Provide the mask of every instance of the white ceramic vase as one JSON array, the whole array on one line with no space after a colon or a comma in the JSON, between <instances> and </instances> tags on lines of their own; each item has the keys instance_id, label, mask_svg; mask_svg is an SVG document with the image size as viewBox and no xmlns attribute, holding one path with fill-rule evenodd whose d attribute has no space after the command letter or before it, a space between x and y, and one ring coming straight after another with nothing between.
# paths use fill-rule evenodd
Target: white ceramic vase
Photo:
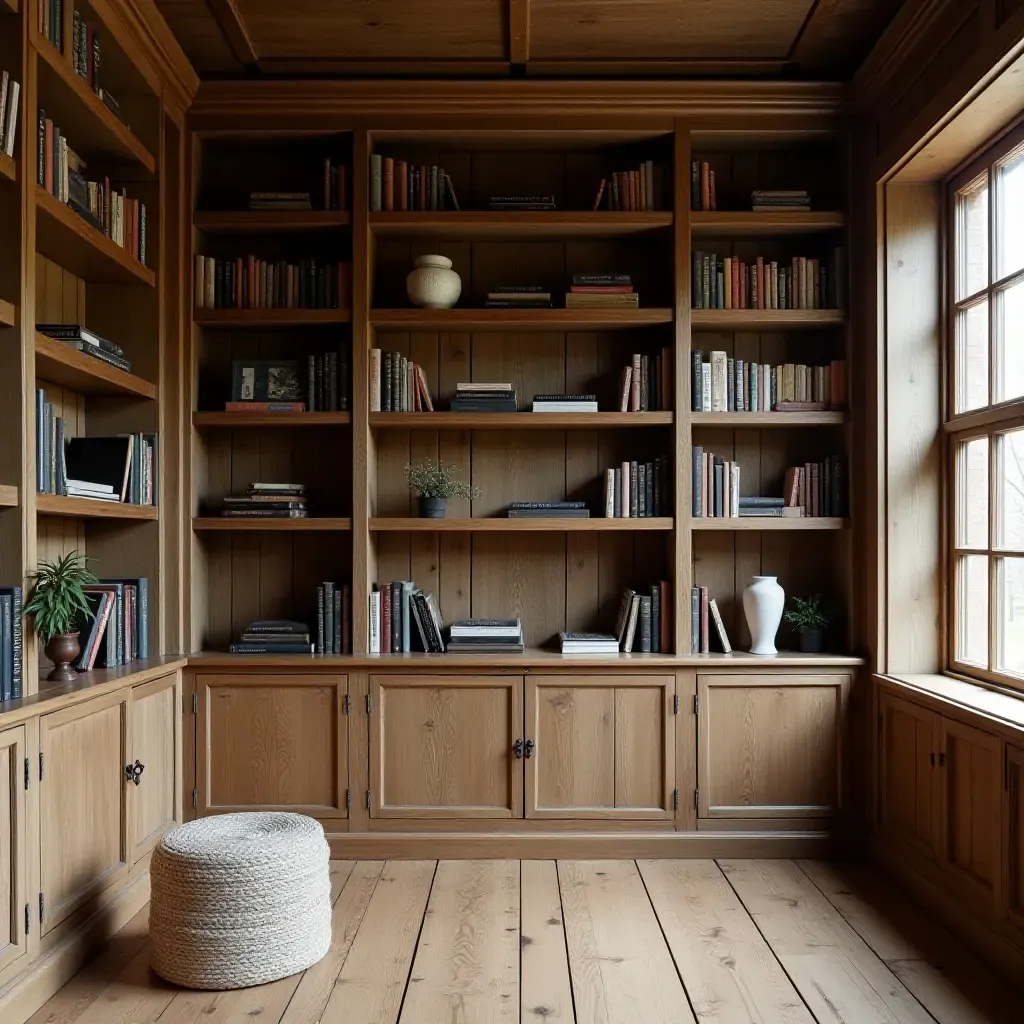
<instances>
[{"instance_id":1,"label":"white ceramic vase","mask_svg":"<svg viewBox=\"0 0 1024 1024\"><path fill-rule=\"evenodd\" d=\"M767 656L777 654L775 639L782 618L785 600L785 592L775 576L754 576L743 592L743 608L751 638L750 654Z\"/></svg>"},{"instance_id":2,"label":"white ceramic vase","mask_svg":"<svg viewBox=\"0 0 1024 1024\"><path fill-rule=\"evenodd\" d=\"M414 260L415 269L407 276L407 293L411 302L417 307L444 309L453 307L461 294L461 278L452 268L452 260L439 255L421 255Z\"/></svg>"}]
</instances>

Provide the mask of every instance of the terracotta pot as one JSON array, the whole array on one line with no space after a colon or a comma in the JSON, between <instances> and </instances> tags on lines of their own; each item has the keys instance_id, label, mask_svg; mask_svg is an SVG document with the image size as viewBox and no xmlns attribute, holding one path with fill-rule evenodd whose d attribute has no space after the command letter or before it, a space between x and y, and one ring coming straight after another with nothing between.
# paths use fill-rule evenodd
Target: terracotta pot
<instances>
[{"instance_id":1,"label":"terracotta pot","mask_svg":"<svg viewBox=\"0 0 1024 1024\"><path fill-rule=\"evenodd\" d=\"M75 681L79 673L70 664L77 659L80 653L79 632L59 634L52 637L44 648L44 653L54 663L54 667L47 677L48 681L67 682Z\"/></svg>"},{"instance_id":2,"label":"terracotta pot","mask_svg":"<svg viewBox=\"0 0 1024 1024\"><path fill-rule=\"evenodd\" d=\"M446 512L446 499L434 497L425 497L421 496L419 499L419 505L420 517L425 518L445 518Z\"/></svg>"}]
</instances>

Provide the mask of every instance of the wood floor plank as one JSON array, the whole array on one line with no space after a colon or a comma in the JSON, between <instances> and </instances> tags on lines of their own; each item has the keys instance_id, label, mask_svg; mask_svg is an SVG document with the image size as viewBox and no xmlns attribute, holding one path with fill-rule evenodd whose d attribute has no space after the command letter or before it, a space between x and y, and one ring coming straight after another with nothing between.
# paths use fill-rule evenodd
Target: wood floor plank
<instances>
[{"instance_id":1,"label":"wood floor plank","mask_svg":"<svg viewBox=\"0 0 1024 1024\"><path fill-rule=\"evenodd\" d=\"M520 942L519 861L511 860L439 861L400 1018L400 1024L508 1024L519 1019L519 964Z\"/></svg>"},{"instance_id":2,"label":"wood floor plank","mask_svg":"<svg viewBox=\"0 0 1024 1024\"><path fill-rule=\"evenodd\" d=\"M523 860L521 864L521 971L520 1018L523 1024L575 1024L563 918L556 865L554 861Z\"/></svg>"},{"instance_id":3,"label":"wood floor plank","mask_svg":"<svg viewBox=\"0 0 1024 1024\"><path fill-rule=\"evenodd\" d=\"M865 1022L892 1024L935 1024L932 1018L878 956L868 946L795 863L788 861L720 861L723 872L820 1024L847 1024Z\"/></svg>"},{"instance_id":4,"label":"wood floor plank","mask_svg":"<svg viewBox=\"0 0 1024 1024\"><path fill-rule=\"evenodd\" d=\"M696 1016L700 1021L718 1024L815 1024L813 1017L714 860L651 860L637 864Z\"/></svg>"},{"instance_id":5,"label":"wood floor plank","mask_svg":"<svg viewBox=\"0 0 1024 1024\"><path fill-rule=\"evenodd\" d=\"M897 886L863 864L842 864L805 860L797 863L850 925L941 1024L998 1024L1020 1014L1020 998L1001 977L946 929L927 917Z\"/></svg>"},{"instance_id":6,"label":"wood floor plank","mask_svg":"<svg viewBox=\"0 0 1024 1024\"><path fill-rule=\"evenodd\" d=\"M270 983L236 990L219 992L179 991L159 1018L159 1024L251 1024L256 1020L277 1024L298 984L299 977L294 975Z\"/></svg>"},{"instance_id":7,"label":"wood floor plank","mask_svg":"<svg viewBox=\"0 0 1024 1024\"><path fill-rule=\"evenodd\" d=\"M326 1006L339 975L348 955L384 866L383 862L365 861L355 865L338 900L334 904L332 919L332 942L329 952L319 963L305 971L281 1020L281 1024L310 1024L319 1020Z\"/></svg>"},{"instance_id":8,"label":"wood floor plank","mask_svg":"<svg viewBox=\"0 0 1024 1024\"><path fill-rule=\"evenodd\" d=\"M102 991L78 1018L79 1024L153 1024L165 1010L177 993L177 989L157 976L149 967L150 952L148 943Z\"/></svg>"},{"instance_id":9,"label":"wood floor plank","mask_svg":"<svg viewBox=\"0 0 1024 1024\"><path fill-rule=\"evenodd\" d=\"M591 1024L678 1024L695 1021L634 861L559 861L558 870L577 1020Z\"/></svg>"},{"instance_id":10,"label":"wood floor plank","mask_svg":"<svg viewBox=\"0 0 1024 1024\"><path fill-rule=\"evenodd\" d=\"M436 866L435 861L390 861L385 864L347 958L321 1018L322 1024L396 1024Z\"/></svg>"}]
</instances>

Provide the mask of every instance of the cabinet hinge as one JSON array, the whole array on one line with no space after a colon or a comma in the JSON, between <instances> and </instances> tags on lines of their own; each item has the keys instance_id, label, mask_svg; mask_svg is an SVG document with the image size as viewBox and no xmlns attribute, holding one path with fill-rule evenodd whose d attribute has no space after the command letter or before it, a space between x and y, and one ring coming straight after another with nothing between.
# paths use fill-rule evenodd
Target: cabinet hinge
<instances>
[{"instance_id":1,"label":"cabinet hinge","mask_svg":"<svg viewBox=\"0 0 1024 1024\"><path fill-rule=\"evenodd\" d=\"M693 711L694 715L699 715L699 695L695 694L693 698Z\"/></svg>"},{"instance_id":2,"label":"cabinet hinge","mask_svg":"<svg viewBox=\"0 0 1024 1024\"><path fill-rule=\"evenodd\" d=\"M198 715L198 693L194 692L192 695L192 711L194 715Z\"/></svg>"},{"instance_id":3,"label":"cabinet hinge","mask_svg":"<svg viewBox=\"0 0 1024 1024\"><path fill-rule=\"evenodd\" d=\"M345 794L345 804L346 810L350 809L351 805L351 793L350 789L346 789Z\"/></svg>"},{"instance_id":4,"label":"cabinet hinge","mask_svg":"<svg viewBox=\"0 0 1024 1024\"><path fill-rule=\"evenodd\" d=\"M345 693L343 700L343 712L345 715L349 715L351 711L351 699L349 695Z\"/></svg>"},{"instance_id":5,"label":"cabinet hinge","mask_svg":"<svg viewBox=\"0 0 1024 1024\"><path fill-rule=\"evenodd\" d=\"M679 698L678 694L673 694L673 714L678 715L679 711Z\"/></svg>"},{"instance_id":6,"label":"cabinet hinge","mask_svg":"<svg viewBox=\"0 0 1024 1024\"><path fill-rule=\"evenodd\" d=\"M39 906L39 920L41 924L44 919L44 895L41 891L38 898Z\"/></svg>"},{"instance_id":7,"label":"cabinet hinge","mask_svg":"<svg viewBox=\"0 0 1024 1024\"><path fill-rule=\"evenodd\" d=\"M28 935L30 931L30 904L26 902L24 912L25 923L24 926L25 930L25 934Z\"/></svg>"},{"instance_id":8,"label":"cabinet hinge","mask_svg":"<svg viewBox=\"0 0 1024 1024\"><path fill-rule=\"evenodd\" d=\"M694 809L699 811L699 789L695 789L694 794Z\"/></svg>"},{"instance_id":9,"label":"cabinet hinge","mask_svg":"<svg viewBox=\"0 0 1024 1024\"><path fill-rule=\"evenodd\" d=\"M371 792L368 788L365 795L365 804L367 811L371 810Z\"/></svg>"},{"instance_id":10,"label":"cabinet hinge","mask_svg":"<svg viewBox=\"0 0 1024 1024\"><path fill-rule=\"evenodd\" d=\"M24 788L28 790L30 782L30 763L27 757L24 760Z\"/></svg>"},{"instance_id":11,"label":"cabinet hinge","mask_svg":"<svg viewBox=\"0 0 1024 1024\"><path fill-rule=\"evenodd\" d=\"M194 788L192 792L192 804L193 808L197 808L198 804L198 790Z\"/></svg>"},{"instance_id":12,"label":"cabinet hinge","mask_svg":"<svg viewBox=\"0 0 1024 1024\"><path fill-rule=\"evenodd\" d=\"M365 698L365 706L367 715L372 714L372 698L370 694L367 694Z\"/></svg>"},{"instance_id":13,"label":"cabinet hinge","mask_svg":"<svg viewBox=\"0 0 1024 1024\"><path fill-rule=\"evenodd\" d=\"M679 792L678 788L673 790L673 809L679 809Z\"/></svg>"},{"instance_id":14,"label":"cabinet hinge","mask_svg":"<svg viewBox=\"0 0 1024 1024\"><path fill-rule=\"evenodd\" d=\"M39 780L42 781L44 776L44 755L43 751L40 751L39 756Z\"/></svg>"}]
</instances>

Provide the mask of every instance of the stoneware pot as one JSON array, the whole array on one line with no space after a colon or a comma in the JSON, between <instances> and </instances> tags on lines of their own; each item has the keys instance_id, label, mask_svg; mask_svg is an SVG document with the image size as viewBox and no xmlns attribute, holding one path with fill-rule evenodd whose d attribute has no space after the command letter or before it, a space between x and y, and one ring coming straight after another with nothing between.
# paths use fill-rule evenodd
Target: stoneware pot
<instances>
[{"instance_id":1,"label":"stoneware pot","mask_svg":"<svg viewBox=\"0 0 1024 1024\"><path fill-rule=\"evenodd\" d=\"M825 631L820 628L807 628L799 630L798 643L800 651L804 653L820 653L824 650L825 642Z\"/></svg>"},{"instance_id":2,"label":"stoneware pot","mask_svg":"<svg viewBox=\"0 0 1024 1024\"><path fill-rule=\"evenodd\" d=\"M750 650L751 654L768 656L777 654L775 639L782 617L786 594L774 576L754 576L743 592L743 609L752 641Z\"/></svg>"},{"instance_id":3,"label":"stoneware pot","mask_svg":"<svg viewBox=\"0 0 1024 1024\"><path fill-rule=\"evenodd\" d=\"M77 678L78 672L70 665L80 655L79 632L59 634L52 637L44 648L44 653L54 663L54 667L47 677L48 681L70 682Z\"/></svg>"},{"instance_id":4,"label":"stoneware pot","mask_svg":"<svg viewBox=\"0 0 1024 1024\"><path fill-rule=\"evenodd\" d=\"M407 276L407 293L410 300L416 307L446 309L454 306L461 294L461 278L452 268L452 260L439 255L421 255L414 260L415 269Z\"/></svg>"},{"instance_id":5,"label":"stoneware pot","mask_svg":"<svg viewBox=\"0 0 1024 1024\"><path fill-rule=\"evenodd\" d=\"M420 518L425 518L434 519L445 518L446 512L446 499L442 498L420 496L419 501Z\"/></svg>"}]
</instances>

